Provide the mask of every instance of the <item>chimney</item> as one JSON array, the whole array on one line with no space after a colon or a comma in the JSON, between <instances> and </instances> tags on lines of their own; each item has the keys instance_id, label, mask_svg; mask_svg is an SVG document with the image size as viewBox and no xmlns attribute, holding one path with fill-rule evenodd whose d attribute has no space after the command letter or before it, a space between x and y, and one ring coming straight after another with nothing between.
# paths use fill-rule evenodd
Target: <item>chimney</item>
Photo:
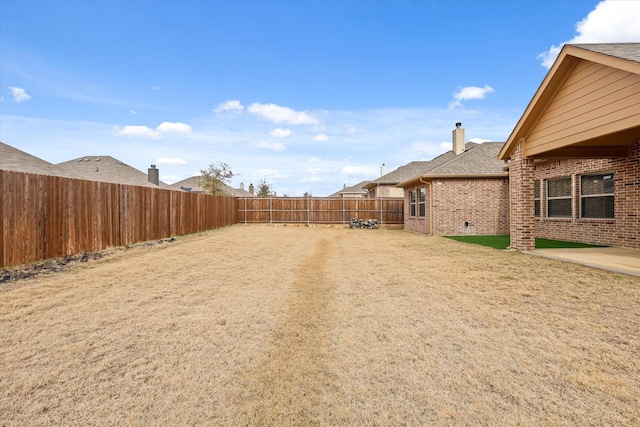
<instances>
[{"instance_id":1,"label":"chimney","mask_svg":"<svg viewBox=\"0 0 640 427\"><path fill-rule=\"evenodd\" d=\"M465 151L465 133L463 128L461 127L462 123L456 123L456 128L452 132L453 151L457 156Z\"/></svg>"},{"instance_id":2,"label":"chimney","mask_svg":"<svg viewBox=\"0 0 640 427\"><path fill-rule=\"evenodd\" d=\"M154 184L159 187L159 171L160 170L156 169L156 165L151 165L151 166L148 170L148 181L153 184Z\"/></svg>"},{"instance_id":3,"label":"chimney","mask_svg":"<svg viewBox=\"0 0 640 427\"><path fill-rule=\"evenodd\" d=\"M240 184L240 190L244 190L244 184L242 181Z\"/></svg>"},{"instance_id":4,"label":"chimney","mask_svg":"<svg viewBox=\"0 0 640 427\"><path fill-rule=\"evenodd\" d=\"M387 168L385 164L383 163L381 166L381 176L383 176L387 174Z\"/></svg>"},{"instance_id":5,"label":"chimney","mask_svg":"<svg viewBox=\"0 0 640 427\"><path fill-rule=\"evenodd\" d=\"M251 183L248 188L250 190L248 190L251 195L254 195L254 187L252 183Z\"/></svg>"}]
</instances>

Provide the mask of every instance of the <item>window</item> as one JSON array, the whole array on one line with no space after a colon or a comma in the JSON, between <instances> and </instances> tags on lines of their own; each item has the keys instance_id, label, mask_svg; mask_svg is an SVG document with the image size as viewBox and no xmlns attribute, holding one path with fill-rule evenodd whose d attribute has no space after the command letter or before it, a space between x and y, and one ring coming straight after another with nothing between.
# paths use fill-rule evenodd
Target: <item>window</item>
<instances>
[{"instance_id":1,"label":"window","mask_svg":"<svg viewBox=\"0 0 640 427\"><path fill-rule=\"evenodd\" d=\"M541 205L541 184L539 180L535 180L534 183L534 197L535 213L535 217L539 218L541 215L540 211Z\"/></svg>"},{"instance_id":2,"label":"window","mask_svg":"<svg viewBox=\"0 0 640 427\"><path fill-rule=\"evenodd\" d=\"M580 184L581 196L581 218L614 218L614 183L613 174L601 174L599 175L587 175L581 176Z\"/></svg>"},{"instance_id":3,"label":"window","mask_svg":"<svg viewBox=\"0 0 640 427\"><path fill-rule=\"evenodd\" d=\"M547 216L550 217L569 218L572 216L571 197L571 177L566 177L547 181Z\"/></svg>"},{"instance_id":4,"label":"window","mask_svg":"<svg viewBox=\"0 0 640 427\"><path fill-rule=\"evenodd\" d=\"M411 190L409 196L410 194L410 217L415 217L416 215L416 190Z\"/></svg>"},{"instance_id":5,"label":"window","mask_svg":"<svg viewBox=\"0 0 640 427\"><path fill-rule=\"evenodd\" d=\"M426 215L426 192L424 188L420 188L418 191L418 216L421 217L425 217Z\"/></svg>"}]
</instances>

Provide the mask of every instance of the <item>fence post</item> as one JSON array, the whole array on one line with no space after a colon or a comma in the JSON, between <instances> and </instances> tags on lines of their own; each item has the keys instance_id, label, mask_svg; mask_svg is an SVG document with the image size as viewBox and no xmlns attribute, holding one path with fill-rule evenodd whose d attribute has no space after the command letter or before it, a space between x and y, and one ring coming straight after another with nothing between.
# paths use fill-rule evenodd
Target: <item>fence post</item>
<instances>
[{"instance_id":1,"label":"fence post","mask_svg":"<svg viewBox=\"0 0 640 427\"><path fill-rule=\"evenodd\" d=\"M307 225L310 225L310 197L306 197L307 199Z\"/></svg>"},{"instance_id":2,"label":"fence post","mask_svg":"<svg viewBox=\"0 0 640 427\"><path fill-rule=\"evenodd\" d=\"M244 197L244 222L246 225L247 221L247 197Z\"/></svg>"},{"instance_id":3,"label":"fence post","mask_svg":"<svg viewBox=\"0 0 640 427\"><path fill-rule=\"evenodd\" d=\"M270 224L272 223L273 219L273 211L272 204L273 198L271 197L269 197L270 215Z\"/></svg>"},{"instance_id":4,"label":"fence post","mask_svg":"<svg viewBox=\"0 0 640 427\"><path fill-rule=\"evenodd\" d=\"M383 205L384 199L381 198L380 201L380 224L383 224Z\"/></svg>"}]
</instances>

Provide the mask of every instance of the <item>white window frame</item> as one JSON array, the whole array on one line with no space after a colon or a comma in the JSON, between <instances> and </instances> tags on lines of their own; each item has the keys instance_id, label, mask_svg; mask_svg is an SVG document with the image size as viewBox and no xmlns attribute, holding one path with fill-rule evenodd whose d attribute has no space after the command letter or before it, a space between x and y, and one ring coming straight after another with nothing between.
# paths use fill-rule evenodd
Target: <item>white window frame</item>
<instances>
[{"instance_id":1,"label":"white window frame","mask_svg":"<svg viewBox=\"0 0 640 427\"><path fill-rule=\"evenodd\" d=\"M424 188L420 188L418 189L417 198L417 216L420 217L426 217L426 189Z\"/></svg>"},{"instance_id":2,"label":"white window frame","mask_svg":"<svg viewBox=\"0 0 640 427\"><path fill-rule=\"evenodd\" d=\"M414 190L410 190L409 195L409 216L412 217L416 217L417 209L417 191L415 188Z\"/></svg>"}]
</instances>

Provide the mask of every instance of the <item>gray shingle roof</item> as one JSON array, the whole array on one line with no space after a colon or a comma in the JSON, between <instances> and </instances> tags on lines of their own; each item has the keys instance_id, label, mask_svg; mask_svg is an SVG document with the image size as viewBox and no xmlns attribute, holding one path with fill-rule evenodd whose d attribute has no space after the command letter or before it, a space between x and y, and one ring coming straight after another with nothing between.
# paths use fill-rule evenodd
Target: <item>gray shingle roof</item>
<instances>
[{"instance_id":1,"label":"gray shingle roof","mask_svg":"<svg viewBox=\"0 0 640 427\"><path fill-rule=\"evenodd\" d=\"M148 175L110 156L85 156L57 164L61 168L82 178L87 180L107 182L130 185L144 186L148 187L169 189L169 186L163 182L158 186L148 181Z\"/></svg>"},{"instance_id":2,"label":"gray shingle roof","mask_svg":"<svg viewBox=\"0 0 640 427\"><path fill-rule=\"evenodd\" d=\"M172 190L179 190L192 192L203 193L204 189L201 184L200 180L200 176L194 176L175 183L169 186ZM228 192L228 194L238 197L254 197L251 193L243 189L237 189L225 184L223 184Z\"/></svg>"},{"instance_id":3,"label":"gray shingle roof","mask_svg":"<svg viewBox=\"0 0 640 427\"><path fill-rule=\"evenodd\" d=\"M204 188L200 184L199 176L194 176L180 181L170 185L171 189L177 190L181 190L191 192L197 192L199 193L204 192Z\"/></svg>"},{"instance_id":4,"label":"gray shingle roof","mask_svg":"<svg viewBox=\"0 0 640 427\"><path fill-rule=\"evenodd\" d=\"M389 173L373 181L370 181L364 188L371 188L376 185L381 184L397 184L425 174L456 157L455 153L451 150L429 161L415 161L400 167ZM472 142L465 143L465 153L473 149L479 144Z\"/></svg>"},{"instance_id":5,"label":"gray shingle roof","mask_svg":"<svg viewBox=\"0 0 640 427\"><path fill-rule=\"evenodd\" d=\"M363 187L368 184L370 181L363 181L359 183L352 186L341 189L341 190L331 194L327 197L340 197L341 194L367 194L367 190Z\"/></svg>"},{"instance_id":6,"label":"gray shingle roof","mask_svg":"<svg viewBox=\"0 0 640 427\"><path fill-rule=\"evenodd\" d=\"M584 49L600 53L605 55L617 57L636 62L640 62L640 43L610 43L606 44L571 44L574 46Z\"/></svg>"},{"instance_id":7,"label":"gray shingle roof","mask_svg":"<svg viewBox=\"0 0 640 427\"><path fill-rule=\"evenodd\" d=\"M497 155L504 144L503 142L485 142L478 145L472 150L468 150L442 164L426 173L425 175L441 176L442 175L477 175L500 174L505 173L504 167L505 165L503 161L497 159Z\"/></svg>"},{"instance_id":8,"label":"gray shingle roof","mask_svg":"<svg viewBox=\"0 0 640 427\"><path fill-rule=\"evenodd\" d=\"M81 178L73 173L16 148L0 142L0 169L5 170L27 173L31 173L43 175L59 176L73 178Z\"/></svg>"}]
</instances>

